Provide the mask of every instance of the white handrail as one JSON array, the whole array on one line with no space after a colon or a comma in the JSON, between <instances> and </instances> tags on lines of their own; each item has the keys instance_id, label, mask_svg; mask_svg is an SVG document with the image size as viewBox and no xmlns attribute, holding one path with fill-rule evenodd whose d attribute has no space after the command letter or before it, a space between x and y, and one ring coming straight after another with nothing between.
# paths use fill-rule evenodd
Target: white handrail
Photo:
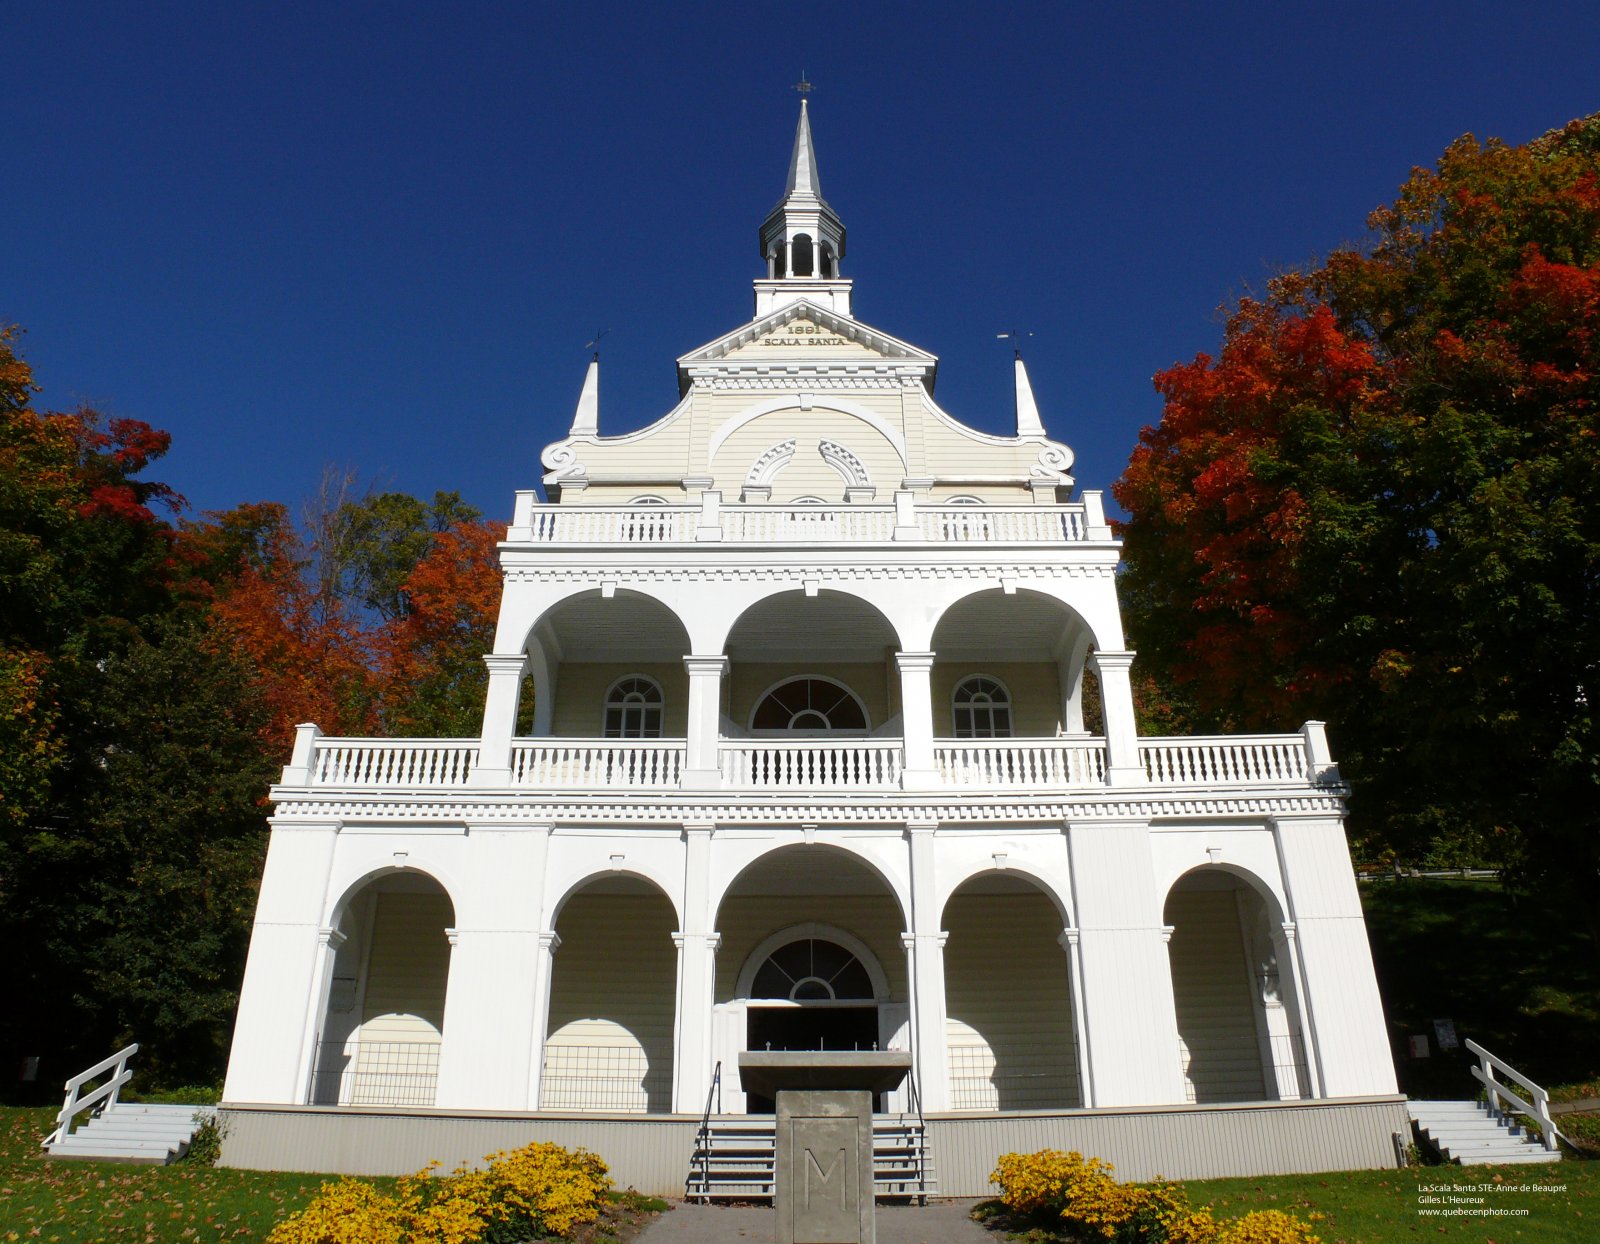
<instances>
[{"instance_id":1,"label":"white handrail","mask_svg":"<svg viewBox=\"0 0 1600 1244\"><path fill-rule=\"evenodd\" d=\"M1464 1043L1467 1049L1479 1057L1479 1065L1470 1069L1473 1075L1487 1090L1490 1111L1497 1115L1504 1113L1499 1104L1502 1098L1514 1106L1519 1113L1529 1115L1539 1123L1541 1130L1541 1140L1546 1150L1556 1151L1558 1132L1549 1109L1549 1097L1547 1091L1469 1038ZM1531 1103L1522 1099L1494 1077L1495 1070L1500 1072L1528 1090L1533 1099Z\"/></svg>"},{"instance_id":2,"label":"white handrail","mask_svg":"<svg viewBox=\"0 0 1600 1244\"><path fill-rule=\"evenodd\" d=\"M105 1100L105 1110L115 1105L120 1089L131 1080L132 1073L125 1065L139 1049L138 1043L134 1043L69 1079L64 1085L66 1096L63 1107L56 1117L57 1128L40 1143L46 1148L71 1132L73 1117ZM80 1097L79 1092L84 1084L114 1067L116 1071L108 1080L90 1093Z\"/></svg>"}]
</instances>

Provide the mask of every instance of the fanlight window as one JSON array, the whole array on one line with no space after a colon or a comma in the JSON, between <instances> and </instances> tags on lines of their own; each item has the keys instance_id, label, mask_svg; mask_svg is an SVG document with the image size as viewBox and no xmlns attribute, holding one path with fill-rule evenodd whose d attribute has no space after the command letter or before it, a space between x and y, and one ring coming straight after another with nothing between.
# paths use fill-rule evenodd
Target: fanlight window
<instances>
[{"instance_id":1,"label":"fanlight window","mask_svg":"<svg viewBox=\"0 0 1600 1244\"><path fill-rule=\"evenodd\" d=\"M869 974L859 960L841 945L825 940L807 938L788 943L775 951L757 971L752 982L751 996L755 999L785 999L797 1002L822 1002L872 999L874 995Z\"/></svg>"},{"instance_id":2,"label":"fanlight window","mask_svg":"<svg viewBox=\"0 0 1600 1244\"><path fill-rule=\"evenodd\" d=\"M868 724L863 705L846 686L826 679L801 677L789 680L772 689L756 708L751 721L752 729L759 730L813 732L866 731Z\"/></svg>"},{"instance_id":3,"label":"fanlight window","mask_svg":"<svg viewBox=\"0 0 1600 1244\"><path fill-rule=\"evenodd\" d=\"M1012 721L1009 695L1005 687L994 678L975 676L963 680L956 688L953 698L954 728L956 738L1006 738L1012 736Z\"/></svg>"},{"instance_id":4,"label":"fanlight window","mask_svg":"<svg viewBox=\"0 0 1600 1244\"><path fill-rule=\"evenodd\" d=\"M619 680L608 692L605 706L604 737L617 739L636 738L660 738L662 734L663 698L660 686L652 679L642 676L631 676Z\"/></svg>"}]
</instances>

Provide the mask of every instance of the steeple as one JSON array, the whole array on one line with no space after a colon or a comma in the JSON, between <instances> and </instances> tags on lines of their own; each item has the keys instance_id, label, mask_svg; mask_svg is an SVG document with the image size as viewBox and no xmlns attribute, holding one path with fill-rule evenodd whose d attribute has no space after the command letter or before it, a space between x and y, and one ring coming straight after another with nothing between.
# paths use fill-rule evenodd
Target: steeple
<instances>
[{"instance_id":1,"label":"steeple","mask_svg":"<svg viewBox=\"0 0 1600 1244\"><path fill-rule=\"evenodd\" d=\"M823 197L806 96L811 84L801 81L802 100L784 195L763 220L759 235L760 252L767 265L766 279L757 281L757 316L802 297L848 315L850 284L839 277L839 263L845 253L845 228L837 214Z\"/></svg>"}]
</instances>

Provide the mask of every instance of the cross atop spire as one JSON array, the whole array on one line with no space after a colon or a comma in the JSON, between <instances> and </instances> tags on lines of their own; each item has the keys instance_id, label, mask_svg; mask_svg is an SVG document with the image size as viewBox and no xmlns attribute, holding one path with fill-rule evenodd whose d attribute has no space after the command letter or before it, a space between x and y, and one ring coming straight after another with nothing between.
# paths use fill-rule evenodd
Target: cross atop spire
<instances>
[{"instance_id":1,"label":"cross atop spire","mask_svg":"<svg viewBox=\"0 0 1600 1244\"><path fill-rule=\"evenodd\" d=\"M792 89L801 94L803 103L806 95L815 89L814 85L808 81L805 71L802 69L802 76L800 81L793 85Z\"/></svg>"}]
</instances>

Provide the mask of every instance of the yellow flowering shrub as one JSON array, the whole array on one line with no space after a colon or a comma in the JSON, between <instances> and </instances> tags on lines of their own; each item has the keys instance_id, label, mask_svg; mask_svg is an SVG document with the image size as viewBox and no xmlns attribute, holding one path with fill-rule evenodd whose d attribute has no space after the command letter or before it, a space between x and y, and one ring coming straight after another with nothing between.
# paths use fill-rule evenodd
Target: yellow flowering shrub
<instances>
[{"instance_id":1,"label":"yellow flowering shrub","mask_svg":"<svg viewBox=\"0 0 1600 1244\"><path fill-rule=\"evenodd\" d=\"M1191 1209L1181 1186L1161 1181L1148 1184L1121 1183L1114 1178L1112 1164L1072 1151L1045 1150L1026 1155L1011 1153L1000 1156L990 1180L1000 1186L1002 1203L1015 1213L1031 1216L1057 1216L1079 1237L1099 1237L1117 1244L1306 1244L1319 1244L1306 1224L1280 1211L1263 1211L1219 1222L1208 1208Z\"/></svg>"},{"instance_id":2,"label":"yellow flowering shrub","mask_svg":"<svg viewBox=\"0 0 1600 1244\"><path fill-rule=\"evenodd\" d=\"M576 1225L596 1221L604 1195L612 1186L604 1163L593 1153L537 1142L514 1151L491 1154L482 1170L462 1167L446 1177L436 1174L436 1164L397 1181L394 1195L385 1194L366 1182L347 1178L325 1185L304 1210L279 1223L268 1236L268 1244L492 1244L502 1240L561 1237Z\"/></svg>"}]
</instances>

